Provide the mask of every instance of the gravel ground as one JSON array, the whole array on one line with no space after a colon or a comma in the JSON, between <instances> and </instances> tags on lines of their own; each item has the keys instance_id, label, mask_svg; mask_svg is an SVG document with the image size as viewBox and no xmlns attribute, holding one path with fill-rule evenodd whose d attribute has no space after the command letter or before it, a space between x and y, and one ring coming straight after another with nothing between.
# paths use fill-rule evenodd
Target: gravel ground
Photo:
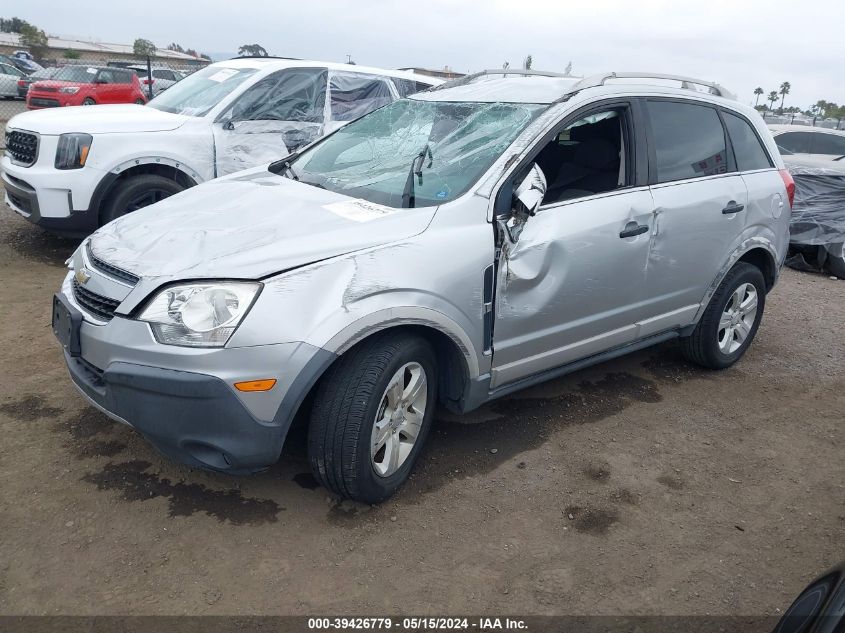
<instances>
[{"instance_id":1,"label":"gravel ground","mask_svg":"<svg viewBox=\"0 0 845 633\"><path fill-rule=\"evenodd\" d=\"M278 465L261 475L241 479L193 470L165 461L135 433L88 407L72 388L49 326L50 302L75 243L48 236L5 209L0 210L0 368L0 614L387 614L394 613L647 614L779 614L811 579L845 556L845 340L839 325L845 309L845 282L786 270L771 296L757 340L738 366L723 372L706 372L684 362L673 344L657 347L521 392L464 417L439 415L428 448L408 486L379 508L339 502L317 486L309 473L301 434L291 439Z\"/></svg>"}]
</instances>

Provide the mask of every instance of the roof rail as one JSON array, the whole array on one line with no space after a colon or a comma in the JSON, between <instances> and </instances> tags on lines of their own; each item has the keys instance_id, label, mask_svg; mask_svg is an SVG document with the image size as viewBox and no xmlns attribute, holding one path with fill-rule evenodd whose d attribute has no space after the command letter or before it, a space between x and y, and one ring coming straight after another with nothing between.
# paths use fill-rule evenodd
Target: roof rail
<instances>
[{"instance_id":1,"label":"roof rail","mask_svg":"<svg viewBox=\"0 0 845 633\"><path fill-rule=\"evenodd\" d=\"M708 87L709 93L726 98L736 100L736 95L717 83L678 75L649 72L610 72L590 76L583 79L573 86L571 92L604 85L607 80L616 79L654 79L679 81L684 89L694 89L688 84L694 84Z\"/></svg>"},{"instance_id":2,"label":"roof rail","mask_svg":"<svg viewBox=\"0 0 845 633\"><path fill-rule=\"evenodd\" d=\"M240 56L230 57L227 61L242 59L269 59L267 60L276 59L286 60L303 61L299 58L288 57L282 56L260 55L238 55Z\"/></svg>"},{"instance_id":3,"label":"roof rail","mask_svg":"<svg viewBox=\"0 0 845 633\"><path fill-rule=\"evenodd\" d=\"M542 71L530 69L519 69L503 68L501 69L487 69L445 82L427 89L428 92L465 85L483 76L496 75L535 76L545 77L570 78L570 76L560 73L548 71Z\"/></svg>"}]
</instances>

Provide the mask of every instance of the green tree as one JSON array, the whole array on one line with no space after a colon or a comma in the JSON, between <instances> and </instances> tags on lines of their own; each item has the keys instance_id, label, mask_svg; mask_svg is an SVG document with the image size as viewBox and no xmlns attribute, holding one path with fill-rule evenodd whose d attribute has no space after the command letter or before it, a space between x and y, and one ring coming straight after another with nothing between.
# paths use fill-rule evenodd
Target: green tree
<instances>
[{"instance_id":1,"label":"green tree","mask_svg":"<svg viewBox=\"0 0 845 633\"><path fill-rule=\"evenodd\" d=\"M780 86L779 94L781 95L781 104L780 108L783 109L785 97L789 93L792 85L788 81L784 81Z\"/></svg>"},{"instance_id":2,"label":"green tree","mask_svg":"<svg viewBox=\"0 0 845 633\"><path fill-rule=\"evenodd\" d=\"M525 59L523 63L523 68L527 70L531 70L533 60L532 55L529 54Z\"/></svg>"},{"instance_id":3,"label":"green tree","mask_svg":"<svg viewBox=\"0 0 845 633\"><path fill-rule=\"evenodd\" d=\"M265 48L258 44L246 44L239 47L238 54L240 56L245 56L268 57L268 53Z\"/></svg>"},{"instance_id":4,"label":"green tree","mask_svg":"<svg viewBox=\"0 0 845 633\"><path fill-rule=\"evenodd\" d=\"M11 33L21 33L21 29L27 26L32 26L26 21L16 17L9 18L11 19L0 18L0 32Z\"/></svg>"},{"instance_id":5,"label":"green tree","mask_svg":"<svg viewBox=\"0 0 845 633\"><path fill-rule=\"evenodd\" d=\"M758 105L760 96L764 94L764 91L762 87L756 87L754 91L755 97L756 95L755 102L755 109L757 105Z\"/></svg>"},{"instance_id":6,"label":"green tree","mask_svg":"<svg viewBox=\"0 0 845 633\"><path fill-rule=\"evenodd\" d=\"M27 24L21 28L19 41L22 46L28 49L31 54L37 59L41 59L47 51L48 45L48 39L46 33L42 30L30 24Z\"/></svg>"},{"instance_id":7,"label":"green tree","mask_svg":"<svg viewBox=\"0 0 845 633\"><path fill-rule=\"evenodd\" d=\"M182 53L185 52L183 48L180 44L175 43L171 43L171 44L167 46L167 50L169 50Z\"/></svg>"},{"instance_id":8,"label":"green tree","mask_svg":"<svg viewBox=\"0 0 845 633\"><path fill-rule=\"evenodd\" d=\"M139 57L154 57L156 53L157 48L153 42L149 40L141 38L137 38L133 44L133 53Z\"/></svg>"},{"instance_id":9,"label":"green tree","mask_svg":"<svg viewBox=\"0 0 845 633\"><path fill-rule=\"evenodd\" d=\"M63 55L63 59L76 60L80 58L80 53L77 51L72 49L68 49L64 51Z\"/></svg>"},{"instance_id":10,"label":"green tree","mask_svg":"<svg viewBox=\"0 0 845 633\"><path fill-rule=\"evenodd\" d=\"M767 99L771 104L770 109L774 110L773 109L774 103L777 101L778 97L778 92L773 90L772 92L771 90L767 98Z\"/></svg>"}]
</instances>

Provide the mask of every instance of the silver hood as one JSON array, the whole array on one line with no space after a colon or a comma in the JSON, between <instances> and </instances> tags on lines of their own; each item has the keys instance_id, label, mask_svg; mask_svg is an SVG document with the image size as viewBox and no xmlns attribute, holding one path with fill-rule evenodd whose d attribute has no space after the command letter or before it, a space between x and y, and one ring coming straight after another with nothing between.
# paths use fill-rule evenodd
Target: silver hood
<instances>
[{"instance_id":1,"label":"silver hood","mask_svg":"<svg viewBox=\"0 0 845 633\"><path fill-rule=\"evenodd\" d=\"M262 168L203 184L113 221L93 234L89 243L94 255L106 262L144 278L194 279L203 278L232 278L255 279L334 256L411 237L425 231L437 208L393 209L375 205L275 175Z\"/></svg>"}]
</instances>

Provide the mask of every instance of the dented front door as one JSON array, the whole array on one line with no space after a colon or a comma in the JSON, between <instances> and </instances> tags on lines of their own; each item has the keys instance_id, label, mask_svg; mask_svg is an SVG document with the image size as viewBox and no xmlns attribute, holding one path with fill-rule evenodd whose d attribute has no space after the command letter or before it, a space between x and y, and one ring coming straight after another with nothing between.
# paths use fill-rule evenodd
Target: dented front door
<instances>
[{"instance_id":1,"label":"dented front door","mask_svg":"<svg viewBox=\"0 0 845 633\"><path fill-rule=\"evenodd\" d=\"M506 238L499 261L496 296L493 350L492 388L631 342L636 338L637 321L642 317L653 205L650 192L644 187L636 190L615 191L541 208L535 216L528 218L515 241Z\"/></svg>"}]
</instances>

